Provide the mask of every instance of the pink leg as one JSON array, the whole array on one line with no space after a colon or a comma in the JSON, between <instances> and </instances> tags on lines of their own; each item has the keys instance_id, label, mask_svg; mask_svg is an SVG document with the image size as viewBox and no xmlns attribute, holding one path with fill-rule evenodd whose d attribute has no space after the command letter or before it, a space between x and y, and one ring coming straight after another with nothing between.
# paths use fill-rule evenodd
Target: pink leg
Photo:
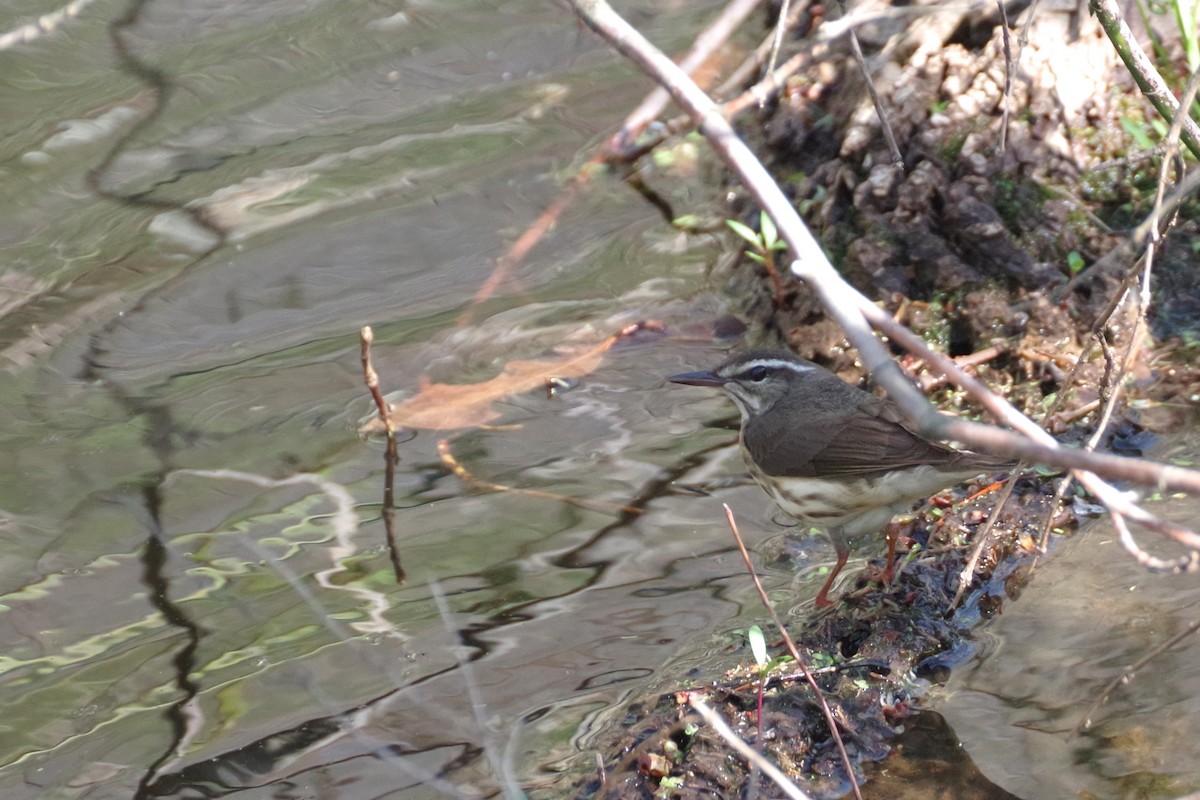
<instances>
[{"instance_id":1,"label":"pink leg","mask_svg":"<svg viewBox=\"0 0 1200 800\"><path fill-rule=\"evenodd\" d=\"M914 527L914 521L908 520L901 522L890 522L885 528L885 533L888 545L888 554L885 568L881 578L885 584L889 584L894 576L895 559L897 545L900 538L910 536Z\"/></svg>"},{"instance_id":2,"label":"pink leg","mask_svg":"<svg viewBox=\"0 0 1200 800\"><path fill-rule=\"evenodd\" d=\"M849 548L847 544L836 537L833 541L837 557L835 565L815 599L815 605L819 608L830 606L835 603L828 598L828 593L832 586L836 577L847 562L849 554Z\"/></svg>"},{"instance_id":3,"label":"pink leg","mask_svg":"<svg viewBox=\"0 0 1200 800\"><path fill-rule=\"evenodd\" d=\"M889 523L885 528L885 534L888 547L886 565L881 577L884 584L890 583L894 575L894 568L897 543L900 535L900 529L898 525L894 523Z\"/></svg>"}]
</instances>

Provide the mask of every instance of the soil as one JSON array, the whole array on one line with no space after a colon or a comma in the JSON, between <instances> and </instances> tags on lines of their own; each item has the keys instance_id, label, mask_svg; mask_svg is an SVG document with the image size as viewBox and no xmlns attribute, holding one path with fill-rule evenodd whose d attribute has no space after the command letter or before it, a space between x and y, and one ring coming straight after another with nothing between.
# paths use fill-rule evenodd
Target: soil
<instances>
[{"instance_id":1,"label":"soil","mask_svg":"<svg viewBox=\"0 0 1200 800\"><path fill-rule=\"evenodd\" d=\"M1093 434L1102 407L1118 384L1123 389L1101 446L1131 455L1152 449L1158 437L1194 424L1200 392L1200 274L1193 255L1200 243L1195 206L1185 207L1156 255L1152 303L1140 332L1135 263L1099 263L1150 210L1160 161L1138 153L1129 130L1150 125L1149 112L1098 27L1073 3L1041 3L1022 46L1016 28L1006 37L997 10L965 18L948 12L909 16L858 31L904 164L894 163L860 72L849 55L819 63L794 78L775 102L739 123L848 279L914 329L965 364L1063 441L1080 442ZM998 493L962 500L967 491L918 513L911 533L920 553L887 588L869 580L827 613L787 623L809 667L831 667L817 677L859 783L873 776L869 763L885 759L928 688L974 654L972 630L1019 595L1041 553L1097 509L1072 491L1063 502L1055 494L1059 481L1033 471L1020 478L984 544L964 602L948 613L956 582ZM725 676L632 704L624 729L613 731L603 774L580 781L581 797L705 797L742 795L753 773L686 703L699 693L749 742L815 797L842 797L850 790L847 772L814 693L789 660L777 658L764 685L761 722L757 710L761 678L746 647ZM786 280L781 297L761 267L746 260L743 273L752 315L802 356L822 363L854 383L866 379L854 353L804 285ZM976 414L960 394L903 355L901 359L941 406L958 413ZM730 214L757 228L758 209L737 200ZM1005 49L1020 54L1010 82ZM1011 20L1024 9L1018 2L1006 7ZM1125 377L1119 369L1135 336ZM779 791L764 783L764 797Z\"/></svg>"}]
</instances>

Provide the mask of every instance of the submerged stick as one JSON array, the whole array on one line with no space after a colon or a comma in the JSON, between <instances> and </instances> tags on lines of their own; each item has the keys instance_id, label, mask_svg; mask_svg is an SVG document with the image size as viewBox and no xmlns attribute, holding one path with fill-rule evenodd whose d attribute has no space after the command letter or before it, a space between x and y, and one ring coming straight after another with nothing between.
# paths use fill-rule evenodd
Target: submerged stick
<instances>
[{"instance_id":1,"label":"submerged stick","mask_svg":"<svg viewBox=\"0 0 1200 800\"><path fill-rule=\"evenodd\" d=\"M396 430L390 419L391 406L386 402L379 387L378 376L373 366L369 347L373 341L373 329L369 326L363 326L360 332L361 357L364 379L374 401L378 416L386 430L387 440L385 452L385 470L383 495L381 511L388 548L389 558L398 584L403 584L406 579L406 572L403 568L395 538L395 512L394 491L395 469L399 460Z\"/></svg>"},{"instance_id":2,"label":"submerged stick","mask_svg":"<svg viewBox=\"0 0 1200 800\"><path fill-rule=\"evenodd\" d=\"M380 391L378 376L371 361L370 346L373 341L373 329L369 326L363 326L360 331L360 351L364 380L375 404L379 418L383 424L390 440L395 440L395 429L389 417L391 409Z\"/></svg>"}]
</instances>

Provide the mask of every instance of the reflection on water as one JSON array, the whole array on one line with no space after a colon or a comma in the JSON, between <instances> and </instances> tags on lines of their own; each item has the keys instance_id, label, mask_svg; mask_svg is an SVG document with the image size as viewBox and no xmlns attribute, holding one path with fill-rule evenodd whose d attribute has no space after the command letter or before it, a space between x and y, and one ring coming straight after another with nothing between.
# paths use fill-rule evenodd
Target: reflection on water
<instances>
[{"instance_id":1,"label":"reflection on water","mask_svg":"<svg viewBox=\"0 0 1200 800\"><path fill-rule=\"evenodd\" d=\"M1047 563L1024 592L989 629L997 645L987 658L950 680L951 695L940 707L984 772L1007 789L1023 797L1133 796L1178 797L1200 790L1200 758L1194 726L1200 676L1194 636L1140 668L1130 684L1116 687L1105 703L1097 707L1111 681L1156 648L1195 622L1200 604L1200 582L1195 575L1150 575L1128 558L1106 522L1095 527L1057 558ZM1196 521L1200 512L1194 502L1173 503L1174 519ZM1148 535L1143 544L1164 558L1168 550Z\"/></svg>"},{"instance_id":2,"label":"reflection on water","mask_svg":"<svg viewBox=\"0 0 1200 800\"><path fill-rule=\"evenodd\" d=\"M98 4L49 35L4 52L0 230L8 270L0 279L0 397L5 415L0 480L0 796L18 798L489 794L503 776L551 792L592 766L596 730L618 721L627 698L673 685L687 667L710 671L727 637L761 617L723 523L720 500L732 503L751 542L781 535L753 486L702 498L672 487L740 467L719 454L726 403L668 391L662 377L713 361L710 324L727 310L708 280L713 243L668 229L655 209L613 181L586 191L494 296L458 322L498 256L558 193L573 164L639 100L646 84L560 11L537 3L387 6L375 3L149 3L121 36L130 53L165 76L160 114L146 77L116 70L107 24L120 11ZM637 507L641 513L608 513L526 494L471 492L445 468L429 431L403 443L396 481L396 562L381 521L382 444L357 438L355 425L370 409L358 362L358 327L376 328L375 359L386 391L416 392L421 377L454 384L487 380L510 360L549 357L564 341L594 342L642 318L664 321L669 338L615 348L570 390L512 396L496 404L499 427L461 432L449 443L456 457L483 481ZM678 50L711 8L664 9L642 21L664 46ZM694 204L708 190L650 170L648 179ZM1184 705L1194 678L1181 669L1180 687L1160 707ZM226 243L213 236L196 219L220 226ZM782 593L792 576L771 576Z\"/></svg>"},{"instance_id":3,"label":"reflection on water","mask_svg":"<svg viewBox=\"0 0 1200 800\"><path fill-rule=\"evenodd\" d=\"M106 18L97 11L4 55L13 70L39 79L5 85L5 211L0 217L8 264L0 299L0 349L11 378L1 389L6 413L0 627L5 726L0 736L0 791L5 797L184 796L272 787L496 785L496 776L541 760L550 742L571 736L582 714L661 665L670 605L638 599L629 589L659 580L679 554L667 548L648 562L652 538L680 523L647 524L536 497L468 493L440 462L430 433L405 443L397 479L396 544L404 563L401 581L380 520L381 450L353 432L368 406L357 363L357 328L367 322L377 329L376 357L387 389L414 392L419 375L456 383L491 376L507 359L546 357L565 339L597 341L637 318L684 315L713 255L710 242L680 242L640 200L611 182L582 197L465 328L454 324L504 248L560 190L561 170L640 98L644 84L563 14L536 4L390 9L370 5L259 3L243 8L150 1L118 35L133 71L115 72ZM483 478L618 504L660 497L678 448L661 427L670 415L659 376L680 366L669 350L616 352L589 378L554 398L523 394L500 403L501 420L521 429L470 432L451 443L457 457ZM674 627L699 635L724 613L717 607ZM670 34L683 43L689 20L675 17Z\"/></svg>"}]
</instances>

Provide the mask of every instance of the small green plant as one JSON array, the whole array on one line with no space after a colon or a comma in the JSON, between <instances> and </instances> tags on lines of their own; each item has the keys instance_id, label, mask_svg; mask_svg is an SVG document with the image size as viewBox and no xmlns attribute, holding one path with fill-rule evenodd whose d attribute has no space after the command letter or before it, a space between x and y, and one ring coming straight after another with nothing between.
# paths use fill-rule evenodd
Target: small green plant
<instances>
[{"instance_id":1,"label":"small green plant","mask_svg":"<svg viewBox=\"0 0 1200 800\"><path fill-rule=\"evenodd\" d=\"M1168 50L1159 33L1160 27L1153 24L1150 15L1172 15L1182 44L1189 71L1195 71L1200 64L1200 3L1196 0L1168 0L1162 2L1139 0L1137 6L1143 23L1151 39L1151 43L1160 67L1164 68L1169 66ZM1169 76L1170 70L1164 70Z\"/></svg>"},{"instance_id":2,"label":"small green plant","mask_svg":"<svg viewBox=\"0 0 1200 800\"><path fill-rule=\"evenodd\" d=\"M1073 276L1078 274L1084 268L1085 264L1083 256L1077 251L1072 251L1067 254L1066 260L1069 274Z\"/></svg>"},{"instance_id":3,"label":"small green plant","mask_svg":"<svg viewBox=\"0 0 1200 800\"><path fill-rule=\"evenodd\" d=\"M818 185L813 193L813 197L802 200L797 204L797 209L802 216L807 215L813 208L821 205L828 198L828 193L824 186Z\"/></svg>"},{"instance_id":4,"label":"small green plant","mask_svg":"<svg viewBox=\"0 0 1200 800\"><path fill-rule=\"evenodd\" d=\"M759 672L759 680L757 692L757 717L758 741L762 742L763 722L763 700L767 674L771 664L768 655L764 636L759 626L753 625L747 630L747 635Z\"/></svg>"},{"instance_id":5,"label":"small green plant","mask_svg":"<svg viewBox=\"0 0 1200 800\"><path fill-rule=\"evenodd\" d=\"M660 779L659 786L656 796L665 800L671 797L675 792L683 787L684 783L684 779L680 777L665 776Z\"/></svg>"},{"instance_id":6,"label":"small green plant","mask_svg":"<svg viewBox=\"0 0 1200 800\"><path fill-rule=\"evenodd\" d=\"M1152 150L1156 145L1156 141L1151 134L1151 126L1143 120L1138 120L1127 115L1120 118L1120 124L1125 133L1130 136L1137 148L1144 150Z\"/></svg>"},{"instance_id":7,"label":"small green plant","mask_svg":"<svg viewBox=\"0 0 1200 800\"><path fill-rule=\"evenodd\" d=\"M775 259L775 253L786 250L786 244L779 239L777 229L773 221L765 211L760 211L760 228L757 232L738 220L726 219L727 226L736 234L747 242L751 246L745 252L747 257L763 266L772 282L774 288L776 306L783 306L784 292Z\"/></svg>"},{"instance_id":8,"label":"small green plant","mask_svg":"<svg viewBox=\"0 0 1200 800\"><path fill-rule=\"evenodd\" d=\"M1189 71L1194 72L1200 65L1200 0L1173 0L1169 4L1173 9L1177 24L1183 43Z\"/></svg>"},{"instance_id":9,"label":"small green plant","mask_svg":"<svg viewBox=\"0 0 1200 800\"><path fill-rule=\"evenodd\" d=\"M769 664L769 660L764 636L760 627L756 625L749 627L747 634L753 656L759 669L760 675L764 673Z\"/></svg>"},{"instance_id":10,"label":"small green plant","mask_svg":"<svg viewBox=\"0 0 1200 800\"><path fill-rule=\"evenodd\" d=\"M955 132L947 137L940 149L939 154L946 163L952 164L958 160L966 141L967 136L965 132Z\"/></svg>"}]
</instances>

